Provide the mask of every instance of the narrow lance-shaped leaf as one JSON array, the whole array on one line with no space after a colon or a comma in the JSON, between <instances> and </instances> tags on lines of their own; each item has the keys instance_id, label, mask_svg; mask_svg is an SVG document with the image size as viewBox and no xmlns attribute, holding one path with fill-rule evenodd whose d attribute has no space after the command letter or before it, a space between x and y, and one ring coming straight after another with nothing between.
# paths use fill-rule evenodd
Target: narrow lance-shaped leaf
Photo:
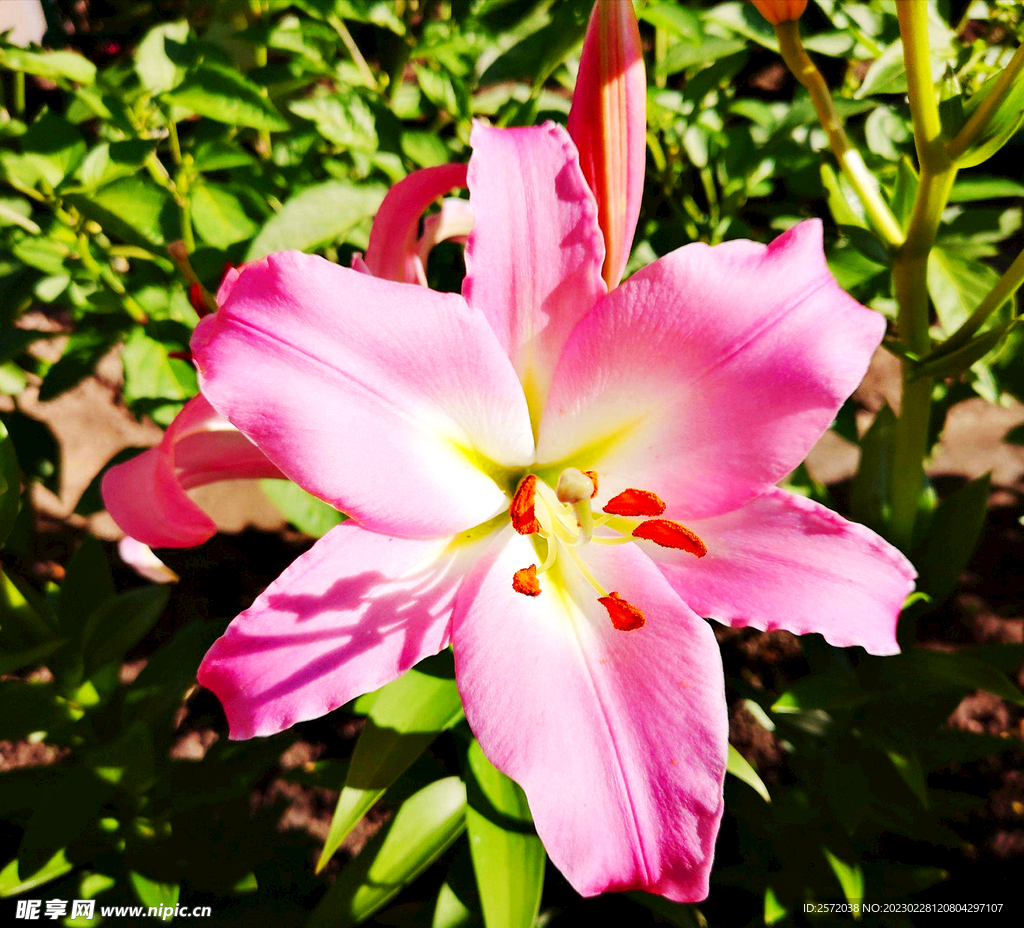
<instances>
[{"instance_id":1,"label":"narrow lance-shaped leaf","mask_svg":"<svg viewBox=\"0 0 1024 928\"><path fill-rule=\"evenodd\" d=\"M348 928L371 916L421 873L455 841L465 828L466 788L459 777L449 777L431 783L405 801L385 828L373 838L349 866L340 875L318 904L308 923L309 928Z\"/></svg>"},{"instance_id":2,"label":"narrow lance-shaped leaf","mask_svg":"<svg viewBox=\"0 0 1024 928\"><path fill-rule=\"evenodd\" d=\"M494 767L486 757L477 741L473 739L467 750L465 769L468 796L467 827L474 870L486 928L531 928L536 918L542 894L546 852L534 830L525 794L517 784Z\"/></svg>"},{"instance_id":3,"label":"narrow lance-shaped leaf","mask_svg":"<svg viewBox=\"0 0 1024 928\"><path fill-rule=\"evenodd\" d=\"M986 474L966 484L940 502L933 515L929 531L913 553L913 560L919 572L918 588L930 596L933 603L938 605L949 595L973 555L980 538L990 492L990 475Z\"/></svg>"},{"instance_id":4,"label":"narrow lance-shaped leaf","mask_svg":"<svg viewBox=\"0 0 1024 928\"><path fill-rule=\"evenodd\" d=\"M0 546L6 541L20 508L20 473L13 443L4 424L0 421Z\"/></svg>"},{"instance_id":5,"label":"narrow lance-shaped leaf","mask_svg":"<svg viewBox=\"0 0 1024 928\"><path fill-rule=\"evenodd\" d=\"M355 826L395 781L426 749L438 734L462 718L462 706L452 673L433 671L443 661L441 656L427 664L428 672L415 668L380 690L373 701L366 723L354 749L348 772L317 867L321 870Z\"/></svg>"},{"instance_id":6,"label":"narrow lance-shaped leaf","mask_svg":"<svg viewBox=\"0 0 1024 928\"><path fill-rule=\"evenodd\" d=\"M770 795L765 785L755 769L731 743L730 743L727 764L727 773L735 776L753 789L767 802L771 802Z\"/></svg>"}]
</instances>

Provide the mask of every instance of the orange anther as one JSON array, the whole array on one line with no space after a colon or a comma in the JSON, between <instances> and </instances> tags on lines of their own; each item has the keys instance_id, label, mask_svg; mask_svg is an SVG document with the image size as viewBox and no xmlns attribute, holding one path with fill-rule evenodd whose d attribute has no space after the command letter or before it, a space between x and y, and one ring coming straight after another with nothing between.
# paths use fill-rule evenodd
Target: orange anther
<instances>
[{"instance_id":1,"label":"orange anther","mask_svg":"<svg viewBox=\"0 0 1024 928\"><path fill-rule=\"evenodd\" d=\"M600 597L598 601L605 607L608 612L615 629L622 631L630 631L640 629L645 623L646 619L642 610L625 600L617 592L613 592L608 596Z\"/></svg>"},{"instance_id":2,"label":"orange anther","mask_svg":"<svg viewBox=\"0 0 1024 928\"><path fill-rule=\"evenodd\" d=\"M651 519L642 523L634 529L632 533L633 537L649 540L664 547L682 550L701 558L707 553L707 547L698 535L678 522L662 519Z\"/></svg>"},{"instance_id":3,"label":"orange anther","mask_svg":"<svg viewBox=\"0 0 1024 928\"><path fill-rule=\"evenodd\" d=\"M590 478L593 484L593 491L591 495L592 499L597 496L599 484L598 472L594 471L583 471L584 474Z\"/></svg>"},{"instance_id":4,"label":"orange anther","mask_svg":"<svg viewBox=\"0 0 1024 928\"><path fill-rule=\"evenodd\" d=\"M533 475L527 475L520 483L512 499L510 506L510 515L512 526L519 534L528 535L539 531L541 527L535 513L535 499L537 478Z\"/></svg>"},{"instance_id":5,"label":"orange anther","mask_svg":"<svg viewBox=\"0 0 1024 928\"><path fill-rule=\"evenodd\" d=\"M628 488L609 500L603 508L604 512L621 516L656 516L662 514L666 508L664 501L655 493L643 489Z\"/></svg>"},{"instance_id":6,"label":"orange anther","mask_svg":"<svg viewBox=\"0 0 1024 928\"><path fill-rule=\"evenodd\" d=\"M537 565L531 565L515 572L513 576L512 586L515 591L524 595L534 597L540 594L541 590L537 576Z\"/></svg>"}]
</instances>

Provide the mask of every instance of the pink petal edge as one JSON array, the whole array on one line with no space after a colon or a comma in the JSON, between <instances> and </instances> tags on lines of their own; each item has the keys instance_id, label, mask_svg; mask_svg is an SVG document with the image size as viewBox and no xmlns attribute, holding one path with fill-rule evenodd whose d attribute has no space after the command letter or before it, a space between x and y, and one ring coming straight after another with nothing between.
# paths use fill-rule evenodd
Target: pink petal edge
<instances>
[{"instance_id":1,"label":"pink petal edge","mask_svg":"<svg viewBox=\"0 0 1024 928\"><path fill-rule=\"evenodd\" d=\"M449 643L451 608L465 568L465 559L472 556L476 547L450 538L421 540L395 538L366 531L350 521L337 526L291 564L246 611L237 616L206 654L198 671L198 682L218 695L227 716L230 736L234 740L274 734L300 722L322 716L355 697L389 683L423 658L437 653Z\"/></svg>"},{"instance_id":2,"label":"pink petal edge","mask_svg":"<svg viewBox=\"0 0 1024 928\"><path fill-rule=\"evenodd\" d=\"M774 488L747 505L721 516L686 523L707 544L708 554L700 559L643 541L642 545L676 590L698 613L733 627L753 627L767 632L783 629L799 635L819 632L834 647L861 646L874 655L892 655L899 652L896 636L897 621L906 597L913 591L916 572L904 555L875 533L804 497Z\"/></svg>"},{"instance_id":3,"label":"pink petal edge","mask_svg":"<svg viewBox=\"0 0 1024 928\"><path fill-rule=\"evenodd\" d=\"M159 445L107 471L101 482L101 492L106 508L119 527L136 540L152 547L187 547L200 544L216 533L216 525L186 493L188 489L222 480L282 477L281 473L258 449L211 406L204 396L200 395L189 401L167 429Z\"/></svg>"}]
</instances>

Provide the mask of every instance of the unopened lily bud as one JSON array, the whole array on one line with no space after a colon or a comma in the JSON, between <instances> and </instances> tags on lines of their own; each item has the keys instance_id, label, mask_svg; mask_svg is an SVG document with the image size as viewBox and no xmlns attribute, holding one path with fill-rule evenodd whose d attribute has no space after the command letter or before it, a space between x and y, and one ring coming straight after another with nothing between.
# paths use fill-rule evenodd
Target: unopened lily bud
<instances>
[{"instance_id":1,"label":"unopened lily bud","mask_svg":"<svg viewBox=\"0 0 1024 928\"><path fill-rule=\"evenodd\" d=\"M781 23L799 19L807 5L807 0L752 0L755 6L766 20L773 25L777 25Z\"/></svg>"},{"instance_id":2,"label":"unopened lily bud","mask_svg":"<svg viewBox=\"0 0 1024 928\"><path fill-rule=\"evenodd\" d=\"M606 252L602 274L610 290L620 281L631 248L639 213L644 178L646 151L646 76L637 21L631 0L597 0L590 19L582 53L567 129L579 150L580 166L598 204L598 222L604 239Z\"/></svg>"}]
</instances>

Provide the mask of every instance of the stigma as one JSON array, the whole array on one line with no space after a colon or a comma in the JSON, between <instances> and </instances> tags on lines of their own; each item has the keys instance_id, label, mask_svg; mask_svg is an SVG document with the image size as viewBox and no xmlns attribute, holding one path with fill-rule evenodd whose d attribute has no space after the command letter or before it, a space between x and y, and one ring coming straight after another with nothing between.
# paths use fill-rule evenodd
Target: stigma
<instances>
[{"instance_id":1,"label":"stigma","mask_svg":"<svg viewBox=\"0 0 1024 928\"><path fill-rule=\"evenodd\" d=\"M699 558L706 556L707 547L697 534L679 522L661 517L667 509L666 503L653 490L628 488L609 499L602 508L603 515L594 513L592 501L598 493L599 477L598 472L567 468L562 471L553 488L531 473L522 478L511 498L509 516L513 528L518 534L533 536L540 563L530 564L516 571L511 581L514 591L529 597L538 597L543 591L542 577L557 563L564 564L594 589L597 601L606 611L613 627L620 631L636 631L646 625L646 615L641 607L625 599L616 591L608 591L603 588L581 555L581 549L588 544L608 545L647 542L682 551Z\"/></svg>"}]
</instances>

